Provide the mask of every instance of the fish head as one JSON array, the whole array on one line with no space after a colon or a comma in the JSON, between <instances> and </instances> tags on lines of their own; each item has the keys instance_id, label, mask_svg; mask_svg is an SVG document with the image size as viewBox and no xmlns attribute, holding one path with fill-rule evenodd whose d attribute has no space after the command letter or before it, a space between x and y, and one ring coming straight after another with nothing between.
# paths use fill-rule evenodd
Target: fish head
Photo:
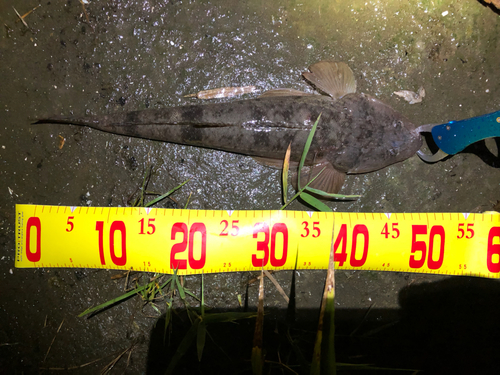
<instances>
[{"instance_id":1,"label":"fish head","mask_svg":"<svg viewBox=\"0 0 500 375\"><path fill-rule=\"evenodd\" d=\"M357 151L355 160L348 170L348 173L365 173L377 170L398 162L403 161L412 156L422 147L422 139L417 127L404 116L389 106L379 100L361 93L361 106L358 102L356 118L353 124L353 134L354 138L352 145L356 145Z\"/></svg>"}]
</instances>

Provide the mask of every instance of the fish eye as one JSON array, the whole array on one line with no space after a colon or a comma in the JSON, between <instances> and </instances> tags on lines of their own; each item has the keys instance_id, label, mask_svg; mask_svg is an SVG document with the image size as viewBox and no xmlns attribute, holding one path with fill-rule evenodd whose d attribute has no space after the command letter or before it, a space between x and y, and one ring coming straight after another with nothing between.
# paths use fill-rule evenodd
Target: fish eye
<instances>
[{"instance_id":1,"label":"fish eye","mask_svg":"<svg viewBox=\"0 0 500 375\"><path fill-rule=\"evenodd\" d=\"M403 127L403 122L400 120L399 120L394 123L394 127Z\"/></svg>"}]
</instances>

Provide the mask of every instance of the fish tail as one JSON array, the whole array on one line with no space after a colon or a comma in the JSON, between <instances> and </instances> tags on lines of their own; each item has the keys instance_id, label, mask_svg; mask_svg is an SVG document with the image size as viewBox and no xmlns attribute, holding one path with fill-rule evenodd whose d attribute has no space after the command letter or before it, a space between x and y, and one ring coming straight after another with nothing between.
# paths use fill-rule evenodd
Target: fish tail
<instances>
[{"instance_id":1,"label":"fish tail","mask_svg":"<svg viewBox=\"0 0 500 375\"><path fill-rule=\"evenodd\" d=\"M222 137L218 136L216 140L207 140L210 136L214 137L216 133L205 130L216 128L220 129L232 126L235 118L219 114L228 109L222 104L213 106L209 105L196 105L158 109L151 109L139 111L117 113L113 114L82 117L70 116L53 116L38 119L34 124L69 124L89 127L103 131L122 135L192 145L206 144L210 147L221 149L224 145L220 145ZM219 133L227 135L225 130Z\"/></svg>"},{"instance_id":2,"label":"fish tail","mask_svg":"<svg viewBox=\"0 0 500 375\"><path fill-rule=\"evenodd\" d=\"M41 124L69 124L85 126L91 126L89 119L85 118L70 117L62 116L53 116L55 117L45 118L40 118L35 120L37 121L32 122L32 125Z\"/></svg>"},{"instance_id":3,"label":"fish tail","mask_svg":"<svg viewBox=\"0 0 500 375\"><path fill-rule=\"evenodd\" d=\"M106 115L80 117L72 116L52 116L48 118L37 119L33 124L44 124L48 123L59 124L69 124L87 126L106 131L115 132L117 127L130 126L155 125L181 125L204 126L230 126L234 121L232 114L227 114L228 110L231 106L222 103L217 105L193 105L177 107L169 107L161 109L152 109L118 113Z\"/></svg>"}]
</instances>

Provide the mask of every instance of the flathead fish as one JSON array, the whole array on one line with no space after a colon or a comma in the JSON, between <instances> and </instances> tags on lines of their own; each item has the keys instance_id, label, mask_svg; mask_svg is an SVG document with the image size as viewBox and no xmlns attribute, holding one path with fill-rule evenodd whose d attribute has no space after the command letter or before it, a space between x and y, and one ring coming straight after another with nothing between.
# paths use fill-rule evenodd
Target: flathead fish
<instances>
[{"instance_id":1,"label":"flathead fish","mask_svg":"<svg viewBox=\"0 0 500 375\"><path fill-rule=\"evenodd\" d=\"M312 94L290 89L280 89L268 91L258 98L224 103L184 106L87 117L54 117L40 120L36 123L61 123L87 126L111 133L221 150L255 157L260 163L281 168L287 147L291 144L291 162L299 162L307 138L317 117L322 114L305 164L312 166L309 176L315 176L323 169L322 173L310 186L331 193L338 193L347 174L364 173L375 171L413 156L422 145L421 137L414 124L389 106L366 94L356 92L356 85L353 73L344 62L321 61L309 67L310 71L303 73L304 78L314 85L322 94Z\"/></svg>"}]
</instances>

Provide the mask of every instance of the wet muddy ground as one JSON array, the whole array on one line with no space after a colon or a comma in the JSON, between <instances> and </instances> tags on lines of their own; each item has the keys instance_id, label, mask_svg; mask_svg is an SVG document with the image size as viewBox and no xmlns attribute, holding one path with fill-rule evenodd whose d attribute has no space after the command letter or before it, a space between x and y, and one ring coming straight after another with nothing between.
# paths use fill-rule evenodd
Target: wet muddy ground
<instances>
[{"instance_id":1,"label":"wet muddy ground","mask_svg":"<svg viewBox=\"0 0 500 375\"><path fill-rule=\"evenodd\" d=\"M155 327L159 316L136 297L87 319L76 316L84 310L122 294L125 281L110 279L117 272L88 269L14 269L15 204L124 206L140 184L146 167L153 165L155 171L148 188L164 193L187 179L193 179L174 195L176 202L162 202L159 207L183 207L189 199L190 209L279 209L281 205L280 173L241 155L118 136L76 126L30 125L34 119L50 115L89 115L179 105L194 102L183 95L210 88L255 85L260 91L281 87L312 91L300 75L311 63L327 59L347 62L354 72L359 90L381 99L417 124L437 123L489 113L500 109L500 14L476 1L317 1L90 1L85 7L77 0L36 2L6 0L0 3L1 34L0 39L0 274L2 279L0 314L0 373L74 373L95 374L123 352L112 373L161 373L169 356ZM460 278L415 274L337 271L337 360L349 363L373 363L381 366L444 372L493 372L497 370L499 286L496 280ZM367 175L349 176L341 192L363 196L355 202L330 202L332 209L343 212L481 212L491 210L500 198L500 161L480 143L442 162L430 165L416 157ZM216 372L236 373L249 364L252 324L243 323L213 328L213 343L200 365L191 357L179 373L207 373L220 366ZM297 315L292 334L302 343L308 356L326 272L310 271L296 274L295 287ZM257 285L246 286L254 274L238 273L205 276L206 303L214 309L242 310L236 296L242 295L251 310L256 306ZM269 340L268 358L277 361L276 347L286 347L278 327L285 319L287 305L273 286L266 283L266 306L271 313L266 327ZM427 94L421 103L410 105L392 92L402 90L416 91L423 85ZM292 272L282 272L275 275L287 293L291 290ZM201 283L199 277L186 277L186 286L199 296ZM172 340L182 336L185 320L179 312ZM40 5L20 23L13 7L22 15ZM226 353L216 349L225 345L234 348ZM290 209L305 210L299 202ZM239 341L244 349L234 349ZM286 357L292 365L295 356Z\"/></svg>"}]
</instances>

